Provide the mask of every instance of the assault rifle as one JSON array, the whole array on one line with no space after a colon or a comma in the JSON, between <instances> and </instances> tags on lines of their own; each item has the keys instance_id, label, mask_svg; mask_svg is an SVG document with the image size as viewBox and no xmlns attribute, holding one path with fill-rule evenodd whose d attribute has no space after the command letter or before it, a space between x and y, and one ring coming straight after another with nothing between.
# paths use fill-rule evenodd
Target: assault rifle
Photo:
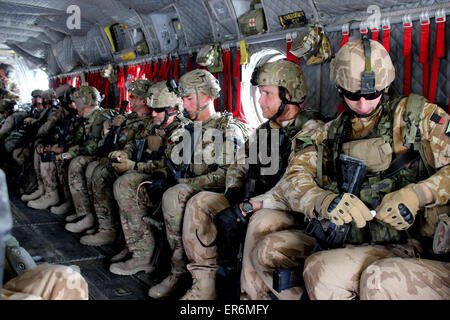
<instances>
[{"instance_id":1,"label":"assault rifle","mask_svg":"<svg viewBox=\"0 0 450 320\"><path fill-rule=\"evenodd\" d=\"M338 226L330 221L325 232L320 222L316 219L311 219L306 227L305 232L306 234L316 238L317 242L313 250L313 252L329 249L343 247L344 245L350 230L352 224L346 224ZM363 160L342 154L339 157L339 162L341 166L341 170L340 173L335 173L342 179L341 187L343 192L358 195L362 184L367 173L368 168L364 160Z\"/></svg>"},{"instance_id":2,"label":"assault rifle","mask_svg":"<svg viewBox=\"0 0 450 320\"><path fill-rule=\"evenodd\" d=\"M111 126L110 130L105 138L99 141L97 154L105 156L111 151L112 151L117 142L117 139L120 134L121 129L122 125L118 125L120 126ZM121 102L121 107L119 113L120 115L124 115L129 102L125 100Z\"/></svg>"}]
</instances>

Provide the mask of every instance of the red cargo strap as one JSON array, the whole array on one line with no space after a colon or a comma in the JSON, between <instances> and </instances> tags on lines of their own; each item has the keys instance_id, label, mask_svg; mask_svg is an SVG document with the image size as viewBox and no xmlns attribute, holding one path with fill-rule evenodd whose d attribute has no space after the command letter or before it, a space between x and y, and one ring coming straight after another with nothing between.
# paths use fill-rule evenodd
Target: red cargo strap
<instances>
[{"instance_id":1,"label":"red cargo strap","mask_svg":"<svg viewBox=\"0 0 450 320\"><path fill-rule=\"evenodd\" d=\"M241 65L240 63L241 59L240 50L238 46L234 64L233 77L236 78L236 91L237 89L236 96L236 101L235 110L232 115L236 118L241 119L245 121L246 119L244 113L242 112L241 99L241 81L240 77L241 71Z\"/></svg>"},{"instance_id":2,"label":"red cargo strap","mask_svg":"<svg viewBox=\"0 0 450 320\"><path fill-rule=\"evenodd\" d=\"M190 54L189 55L187 66L187 72L188 72L192 71L193 67L192 69L192 64L193 56L194 55Z\"/></svg>"},{"instance_id":3,"label":"red cargo strap","mask_svg":"<svg viewBox=\"0 0 450 320\"><path fill-rule=\"evenodd\" d=\"M430 103L434 103L436 92L438 73L440 58L444 56L445 42L445 22L446 20L444 12L443 15L439 17L436 13L436 25L437 23L436 32L436 38L434 47L434 51L432 65L430 82L429 93L428 99Z\"/></svg>"},{"instance_id":4,"label":"red cargo strap","mask_svg":"<svg viewBox=\"0 0 450 320\"><path fill-rule=\"evenodd\" d=\"M161 67L159 71L159 78L162 80L164 80L164 77L167 71L168 63L168 58L167 58L163 60L162 63Z\"/></svg>"},{"instance_id":5,"label":"red cargo strap","mask_svg":"<svg viewBox=\"0 0 450 320\"><path fill-rule=\"evenodd\" d=\"M349 26L348 24L344 24L342 28L342 40L340 46L340 48L346 44L349 40Z\"/></svg>"},{"instance_id":6,"label":"red cargo strap","mask_svg":"<svg viewBox=\"0 0 450 320\"><path fill-rule=\"evenodd\" d=\"M177 55L175 62L174 61L174 66L173 71L171 75L171 79L175 79L178 83L179 77L179 58Z\"/></svg>"},{"instance_id":7,"label":"red cargo strap","mask_svg":"<svg viewBox=\"0 0 450 320\"><path fill-rule=\"evenodd\" d=\"M223 80L224 100L223 98L224 105L224 109L228 111L232 111L232 97L231 76L231 61L230 50L229 48L225 48L224 50L223 48Z\"/></svg>"},{"instance_id":8,"label":"red cargo strap","mask_svg":"<svg viewBox=\"0 0 450 320\"><path fill-rule=\"evenodd\" d=\"M151 79L152 80L156 83L158 82L158 74L159 60L156 60L153 66L153 71Z\"/></svg>"},{"instance_id":9,"label":"red cargo strap","mask_svg":"<svg viewBox=\"0 0 450 320\"><path fill-rule=\"evenodd\" d=\"M104 108L108 108L109 96L110 81L106 78L104 78L104 91L105 101Z\"/></svg>"},{"instance_id":10,"label":"red cargo strap","mask_svg":"<svg viewBox=\"0 0 450 320\"><path fill-rule=\"evenodd\" d=\"M429 54L429 26L430 22L429 19L420 19L421 27L421 31L420 48L419 63L422 63L423 67L423 96L426 97L428 96L428 84L429 64L428 60Z\"/></svg>"},{"instance_id":11,"label":"red cargo strap","mask_svg":"<svg viewBox=\"0 0 450 320\"><path fill-rule=\"evenodd\" d=\"M386 21L382 26L383 32L383 36L382 43L384 47L389 54L390 50L390 26L389 22Z\"/></svg>"},{"instance_id":12,"label":"red cargo strap","mask_svg":"<svg viewBox=\"0 0 450 320\"><path fill-rule=\"evenodd\" d=\"M378 27L373 27L372 29L371 27L372 36L372 40L377 41L378 41L379 37L379 32Z\"/></svg>"},{"instance_id":13,"label":"red cargo strap","mask_svg":"<svg viewBox=\"0 0 450 320\"><path fill-rule=\"evenodd\" d=\"M298 57L294 55L290 52L291 46L292 48L293 41L291 37L289 37L291 36L287 37L287 49L286 56L287 60L298 64Z\"/></svg>"},{"instance_id":14,"label":"red cargo strap","mask_svg":"<svg viewBox=\"0 0 450 320\"><path fill-rule=\"evenodd\" d=\"M404 43L403 47L404 65L404 88L403 93L406 97L410 94L411 74L411 42L412 22L410 21L404 21L403 25L404 27Z\"/></svg>"}]
</instances>

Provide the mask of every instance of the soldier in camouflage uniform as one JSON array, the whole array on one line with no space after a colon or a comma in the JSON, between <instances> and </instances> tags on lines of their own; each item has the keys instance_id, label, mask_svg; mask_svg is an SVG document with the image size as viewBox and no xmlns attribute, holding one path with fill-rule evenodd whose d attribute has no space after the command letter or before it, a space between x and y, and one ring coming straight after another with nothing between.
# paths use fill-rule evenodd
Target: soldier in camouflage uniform
<instances>
[{"instance_id":1,"label":"soldier in camouflage uniform","mask_svg":"<svg viewBox=\"0 0 450 320\"><path fill-rule=\"evenodd\" d=\"M148 80L136 80L130 84L129 88L131 107L132 112L125 117L120 114L116 116L112 126L120 126L120 132L116 139L116 144L112 140L112 145L103 147L102 153L103 157L96 161L97 165L89 164L95 166L91 171L92 176L86 178L92 183L88 190L93 207L92 211L95 216L98 223L98 230L95 234L83 236L80 240L82 244L87 245L98 246L113 243L117 236L119 225L119 215L117 206L113 192L113 183L119 177L120 173L116 170L108 159L120 156L124 158L131 159L134 154L133 149L135 137L146 127L152 124L151 108L147 103L147 98L152 82ZM106 135L100 143L100 145L109 138ZM109 134L114 134L112 130ZM106 157L105 151L109 155Z\"/></svg>"},{"instance_id":2,"label":"soldier in camouflage uniform","mask_svg":"<svg viewBox=\"0 0 450 320\"><path fill-rule=\"evenodd\" d=\"M150 212L155 210L159 203L158 195L163 192L158 190L150 197L143 184L153 179L163 178L168 180L168 174L165 162L170 156L173 146L182 135L184 126L189 120L182 118L182 100L175 93L170 92L165 82L159 82L150 88L148 102L152 107L153 123L148 123L144 130L135 136L135 140L128 143L126 147L129 153L116 152L109 155L120 159L120 163L112 163L115 170L121 175L114 183L114 195L119 207L120 219L126 242L126 249L110 260L115 262L131 253L131 258L123 262L113 263L110 268L110 272L121 275L131 275L141 271L151 273L154 269L150 262L155 249L155 237L152 231L142 218Z\"/></svg>"},{"instance_id":3,"label":"soldier in camouflage uniform","mask_svg":"<svg viewBox=\"0 0 450 320\"><path fill-rule=\"evenodd\" d=\"M188 175L177 180L177 184L166 191L162 198L162 208L168 241L172 251L171 264L171 273L163 281L150 289L149 296L157 299L169 297L179 288L181 277L187 272L182 239L182 228L184 212L187 201L193 196L201 191L208 190L219 192L224 192L226 170L231 161L229 163L230 156L234 157L234 152L238 147L243 145L245 140L241 125L228 114L216 113L214 109L214 100L219 96L220 88L218 81L209 71L197 69L182 76L179 83L180 93L183 99L183 106L187 112L190 119L194 121L197 126L201 125L201 136L204 141L196 143L194 131L194 146L195 154L203 155L201 161L188 162ZM222 154L218 154L219 159L211 159L215 146L215 139L209 133L216 129L220 138L224 141Z\"/></svg>"},{"instance_id":4,"label":"soldier in camouflage uniform","mask_svg":"<svg viewBox=\"0 0 450 320\"><path fill-rule=\"evenodd\" d=\"M49 114L47 120L39 129L36 136L34 156L34 167L38 181L43 183L44 188L44 192L39 198L40 188L35 193L22 195L21 199L26 202L29 207L42 210L51 207L51 212L58 214L64 214L70 209L71 205L70 191L68 186L67 175L67 169L68 163L61 161L55 161L55 155L66 151L70 142L68 141L70 133L76 130L78 125L76 107L73 102L67 100L66 93L69 93L73 88L67 85L59 87L56 91L50 89L43 93L44 103L54 107L53 112ZM59 97L62 102L57 102ZM65 199L60 203L60 198ZM62 191L60 195L59 190Z\"/></svg>"},{"instance_id":5,"label":"soldier in camouflage uniform","mask_svg":"<svg viewBox=\"0 0 450 320\"><path fill-rule=\"evenodd\" d=\"M20 96L20 91L16 83L10 80L14 74L14 69L10 64L0 63L0 93L1 99L10 99L18 101Z\"/></svg>"},{"instance_id":6,"label":"soldier in camouflage uniform","mask_svg":"<svg viewBox=\"0 0 450 320\"><path fill-rule=\"evenodd\" d=\"M260 125L252 134L245 146L245 152L239 153L244 159L239 159L228 168L226 175L226 190L225 194L204 191L192 197L187 204L183 228L183 242L186 253L190 261L187 267L193 276L194 282L192 287L182 299L216 299L217 246L206 248L202 246L198 239L205 243L211 243L215 238L217 233L213 223L213 216L231 205L239 204L241 211L244 203L255 212L261 209L261 201L265 200L263 194L272 188L281 177L287 165L291 147L291 140L297 132L310 133L324 122L320 121L320 115L305 109L302 104L307 94L306 81L300 68L296 63L280 60L260 66L253 75L252 84L258 86L261 93L259 101L264 117L269 120ZM270 154L272 141L276 141L278 159L274 159L277 163L261 164L262 153ZM255 146L259 148L259 153L254 162L249 160L251 151ZM254 247L247 243L244 252L245 258ZM263 209L257 214L272 214L267 209ZM249 181L255 182L255 190L246 190L252 185ZM271 137L275 132L279 135L280 139ZM273 166L274 172L263 172ZM248 191L248 198L244 199L245 192ZM258 230L259 234L267 231ZM253 219L250 224L253 230ZM247 264L243 268L247 272Z\"/></svg>"},{"instance_id":7,"label":"soldier in camouflage uniform","mask_svg":"<svg viewBox=\"0 0 450 320\"><path fill-rule=\"evenodd\" d=\"M395 70L389 55L380 43L366 39L350 42L342 47L331 64L331 78L336 82L345 102L346 110L334 120L321 127L312 137L312 146L295 154L283 178L274 190L272 196L275 201L287 202L295 210L303 213L312 221L319 219L325 226L330 220L339 228L351 223L345 243L345 247L316 252L306 259L303 275L310 299L388 299L450 299L450 263L434 260L438 257L426 246L436 229L437 215L441 212L447 217L450 190L449 141L449 115L435 104L427 103L423 97L412 94L408 97L393 99L386 95L387 89L395 77ZM289 260L298 265L300 253L296 250L309 240L301 230L272 234L262 242L254 256L259 261L270 260L271 255L289 267ZM343 189L342 179L331 168L341 168L342 160L338 160L341 153L349 156L365 160L368 170L359 192L352 194ZM374 82L364 79L374 70ZM375 209L375 219L369 209ZM423 259L417 259L419 251ZM421 245L416 239L424 240Z\"/></svg>"},{"instance_id":8,"label":"soldier in camouflage uniform","mask_svg":"<svg viewBox=\"0 0 450 320\"><path fill-rule=\"evenodd\" d=\"M70 161L68 175L70 191L76 214L65 217L68 223L65 227L68 231L76 233L81 232L94 226L94 218L92 212L92 203L87 190L91 184L87 180L94 167L98 148L98 144L104 135L104 123L112 121L117 112L100 108L99 104L101 100L100 94L96 88L88 86L81 86L74 91L71 96L83 121L78 130L75 134L73 144L68 151L57 155L55 160L62 161Z\"/></svg>"}]
</instances>

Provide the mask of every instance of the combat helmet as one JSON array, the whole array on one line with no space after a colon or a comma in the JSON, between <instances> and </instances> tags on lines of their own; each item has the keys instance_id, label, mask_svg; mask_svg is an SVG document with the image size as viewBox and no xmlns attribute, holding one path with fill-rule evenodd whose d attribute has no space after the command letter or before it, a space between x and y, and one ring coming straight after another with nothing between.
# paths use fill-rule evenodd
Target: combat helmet
<instances>
[{"instance_id":1,"label":"combat helmet","mask_svg":"<svg viewBox=\"0 0 450 320\"><path fill-rule=\"evenodd\" d=\"M99 92L95 87L87 86L83 86L76 88L72 94L71 95L71 100L75 102L76 106L81 109L85 107L92 106L98 106L100 103L102 99Z\"/></svg>"},{"instance_id":2,"label":"combat helmet","mask_svg":"<svg viewBox=\"0 0 450 320\"><path fill-rule=\"evenodd\" d=\"M370 93L375 91L382 91L392 83L395 78L395 69L389 54L380 42L367 39L363 40L360 39L346 43L336 54L335 58L333 58L330 64L330 74L331 80L335 81L339 87L347 91L354 93L361 91L361 93ZM362 74L369 74L372 73L374 77L374 81Z\"/></svg>"},{"instance_id":3,"label":"combat helmet","mask_svg":"<svg viewBox=\"0 0 450 320\"><path fill-rule=\"evenodd\" d=\"M201 92L209 96L213 99L218 98L221 89L218 81L209 71L202 69L196 69L185 74L180 78L179 85L179 92L182 97L193 93L197 94Z\"/></svg>"},{"instance_id":4,"label":"combat helmet","mask_svg":"<svg viewBox=\"0 0 450 320\"><path fill-rule=\"evenodd\" d=\"M149 80L141 79L143 80L136 80L130 83L127 88L129 92L135 96L140 98L145 99L148 97L148 93L149 89L153 84L153 82Z\"/></svg>"},{"instance_id":5,"label":"combat helmet","mask_svg":"<svg viewBox=\"0 0 450 320\"><path fill-rule=\"evenodd\" d=\"M36 89L32 91L31 94L32 97L42 97L43 93L43 90L39 89Z\"/></svg>"},{"instance_id":6,"label":"combat helmet","mask_svg":"<svg viewBox=\"0 0 450 320\"><path fill-rule=\"evenodd\" d=\"M300 67L296 63L285 60L279 60L274 62L270 62L256 68L252 75L252 84L260 86L269 85L274 85L280 87L285 88L291 97L289 102L299 103L303 102L307 94L307 89L306 80Z\"/></svg>"},{"instance_id":7,"label":"combat helmet","mask_svg":"<svg viewBox=\"0 0 450 320\"><path fill-rule=\"evenodd\" d=\"M183 102L181 98L174 92L171 92L165 83L163 83L164 87L160 90L158 94L154 96L153 101L152 108L156 109L165 108L171 107L176 109L180 112L184 111L183 110Z\"/></svg>"}]
</instances>

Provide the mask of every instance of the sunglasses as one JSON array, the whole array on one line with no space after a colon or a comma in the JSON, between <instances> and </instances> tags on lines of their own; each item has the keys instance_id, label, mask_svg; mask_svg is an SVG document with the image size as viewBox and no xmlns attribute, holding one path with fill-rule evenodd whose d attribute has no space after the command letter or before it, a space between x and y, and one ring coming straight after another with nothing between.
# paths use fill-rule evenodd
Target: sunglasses
<instances>
[{"instance_id":1,"label":"sunglasses","mask_svg":"<svg viewBox=\"0 0 450 320\"><path fill-rule=\"evenodd\" d=\"M151 112L153 112L153 111L157 113L160 113L165 112L166 108L151 108Z\"/></svg>"},{"instance_id":2,"label":"sunglasses","mask_svg":"<svg viewBox=\"0 0 450 320\"><path fill-rule=\"evenodd\" d=\"M382 92L383 91L376 91L372 93L362 94L361 95L360 91L354 93L341 88L340 89L341 91L344 96L348 99L352 101L358 101L362 98L364 98L366 100L372 100L376 99L381 96Z\"/></svg>"}]
</instances>

